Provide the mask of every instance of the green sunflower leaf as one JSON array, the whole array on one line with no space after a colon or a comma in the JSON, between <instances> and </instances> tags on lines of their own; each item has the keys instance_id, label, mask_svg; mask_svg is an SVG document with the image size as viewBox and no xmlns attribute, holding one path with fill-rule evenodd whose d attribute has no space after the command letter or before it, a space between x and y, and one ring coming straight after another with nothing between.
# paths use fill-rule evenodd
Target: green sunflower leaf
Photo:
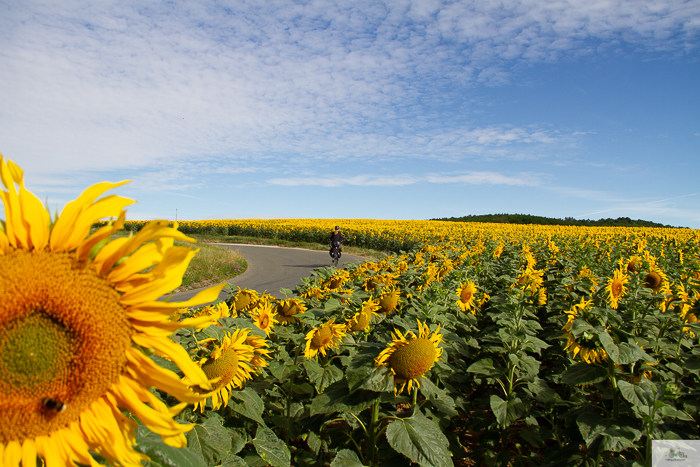
<instances>
[{"instance_id":1,"label":"green sunflower leaf","mask_svg":"<svg viewBox=\"0 0 700 467\"><path fill-rule=\"evenodd\" d=\"M253 443L259 456L274 467L289 467L291 462L291 455L289 450L283 441L278 438L273 431L266 427L261 425L257 430L256 436Z\"/></svg>"},{"instance_id":2,"label":"green sunflower leaf","mask_svg":"<svg viewBox=\"0 0 700 467\"><path fill-rule=\"evenodd\" d=\"M387 440L393 449L417 463L422 467L453 467L448 440L439 428L431 421L417 410L411 418L398 419L389 424L386 431Z\"/></svg>"},{"instance_id":3,"label":"green sunflower leaf","mask_svg":"<svg viewBox=\"0 0 700 467\"><path fill-rule=\"evenodd\" d=\"M136 450L146 455L151 459L151 465L155 464L164 467L178 467L182 466L199 467L207 467L207 464L202 457L191 450L187 448L175 448L162 443L143 443L136 446Z\"/></svg>"},{"instance_id":4,"label":"green sunflower leaf","mask_svg":"<svg viewBox=\"0 0 700 467\"><path fill-rule=\"evenodd\" d=\"M561 379L563 383L571 385L593 384L603 381L608 375L607 368L600 365L580 362L573 365L566 370L562 375Z\"/></svg>"},{"instance_id":5,"label":"green sunflower leaf","mask_svg":"<svg viewBox=\"0 0 700 467\"><path fill-rule=\"evenodd\" d=\"M620 357L620 351L618 347L614 342L610 335L604 329L598 331L598 337L606 352L613 362L617 364L621 364Z\"/></svg>"},{"instance_id":6,"label":"green sunflower leaf","mask_svg":"<svg viewBox=\"0 0 700 467\"><path fill-rule=\"evenodd\" d=\"M337 454L332 462L331 461L330 467L364 467L364 465L359 459L355 452L347 449L341 449Z\"/></svg>"},{"instance_id":7,"label":"green sunflower leaf","mask_svg":"<svg viewBox=\"0 0 700 467\"><path fill-rule=\"evenodd\" d=\"M325 388L334 383L341 380L343 377L343 371L334 365L330 364L326 366L322 366L315 360L311 359L305 361L303 365L312 384L318 389L319 393L322 393Z\"/></svg>"},{"instance_id":8,"label":"green sunflower leaf","mask_svg":"<svg viewBox=\"0 0 700 467\"><path fill-rule=\"evenodd\" d=\"M249 388L243 389L245 390L233 392L227 405L236 412L259 423L259 424L264 425L264 421L261 417L264 409L264 402L256 392Z\"/></svg>"},{"instance_id":9,"label":"green sunflower leaf","mask_svg":"<svg viewBox=\"0 0 700 467\"><path fill-rule=\"evenodd\" d=\"M525 407L521 399L516 397L511 399L505 400L496 395L492 395L490 398L490 406L501 428L506 428L520 417L525 412Z\"/></svg>"},{"instance_id":10,"label":"green sunflower leaf","mask_svg":"<svg viewBox=\"0 0 700 467\"><path fill-rule=\"evenodd\" d=\"M186 434L188 448L206 460L207 464L212 465L218 464L231 450L231 437L228 431L222 424L222 419L218 415L214 414L201 424L197 425Z\"/></svg>"},{"instance_id":11,"label":"green sunflower leaf","mask_svg":"<svg viewBox=\"0 0 700 467\"><path fill-rule=\"evenodd\" d=\"M472 364L467 370L468 372L486 376L489 377L495 377L500 376L504 374L504 369L501 367L496 365L491 358L485 358Z\"/></svg>"}]
</instances>

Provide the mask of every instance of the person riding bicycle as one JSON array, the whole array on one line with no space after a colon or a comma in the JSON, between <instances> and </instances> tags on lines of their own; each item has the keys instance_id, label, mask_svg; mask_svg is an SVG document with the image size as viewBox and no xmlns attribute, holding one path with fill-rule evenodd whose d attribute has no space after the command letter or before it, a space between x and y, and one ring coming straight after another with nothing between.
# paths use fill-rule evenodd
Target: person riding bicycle
<instances>
[{"instance_id":1,"label":"person riding bicycle","mask_svg":"<svg viewBox=\"0 0 700 467\"><path fill-rule=\"evenodd\" d=\"M331 233L330 238L331 248L329 252L330 255L333 256L333 249L337 247L338 251L343 252L340 246L344 239L340 230L339 226L335 226L335 230ZM337 256L340 257L340 255Z\"/></svg>"}]
</instances>

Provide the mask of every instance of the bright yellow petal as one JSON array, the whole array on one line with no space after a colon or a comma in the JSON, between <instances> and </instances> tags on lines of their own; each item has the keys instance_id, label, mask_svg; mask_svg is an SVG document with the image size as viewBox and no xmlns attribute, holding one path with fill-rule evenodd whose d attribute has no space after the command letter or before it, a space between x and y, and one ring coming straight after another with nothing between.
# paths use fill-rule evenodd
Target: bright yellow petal
<instances>
[{"instance_id":1,"label":"bright yellow petal","mask_svg":"<svg viewBox=\"0 0 700 467\"><path fill-rule=\"evenodd\" d=\"M86 260L89 256L93 247L100 242L109 239L113 233L124 228L124 226L126 211L122 211L116 221L110 224L101 227L96 231L86 240L81 243L76 252L77 257L82 260Z\"/></svg>"},{"instance_id":2,"label":"bright yellow petal","mask_svg":"<svg viewBox=\"0 0 700 467\"><path fill-rule=\"evenodd\" d=\"M36 466L36 460L37 452L35 444L32 439L25 439L22 444L22 466Z\"/></svg>"},{"instance_id":3,"label":"bright yellow petal","mask_svg":"<svg viewBox=\"0 0 700 467\"><path fill-rule=\"evenodd\" d=\"M211 388L208 379L200 367L193 363L185 349L168 338L164 338L149 336L145 334L137 333L132 336L133 342L144 347L154 349L168 356L183 372L188 379L188 383L192 385L199 385L206 389Z\"/></svg>"},{"instance_id":4,"label":"bright yellow petal","mask_svg":"<svg viewBox=\"0 0 700 467\"><path fill-rule=\"evenodd\" d=\"M131 290L125 291L120 300L123 305L128 305L157 299L181 285L183 276L191 260L199 250L193 251L186 247L173 247L168 249L162 261L149 274L153 279L141 285L131 288ZM115 288L119 291L123 291L125 287L120 284Z\"/></svg>"},{"instance_id":5,"label":"bright yellow petal","mask_svg":"<svg viewBox=\"0 0 700 467\"><path fill-rule=\"evenodd\" d=\"M26 190L23 183L20 186L19 199L23 218L28 225L29 233L28 244L35 249L44 249L48 243L50 231L50 215L41 202L35 195Z\"/></svg>"},{"instance_id":6,"label":"bright yellow petal","mask_svg":"<svg viewBox=\"0 0 700 467\"><path fill-rule=\"evenodd\" d=\"M173 238L164 238L156 241L143 245L123 262L111 270L107 279L114 283L118 283L123 281L135 274L162 261L165 251L173 246Z\"/></svg>"},{"instance_id":7,"label":"bright yellow petal","mask_svg":"<svg viewBox=\"0 0 700 467\"><path fill-rule=\"evenodd\" d=\"M76 229L73 228L80 218L84 224L85 219L81 219L83 212L91 206L97 198L107 191L120 186L128 182L128 180L116 183L101 182L86 189L77 199L66 204L59 218L54 225L51 233L50 246L51 250L56 251L71 251L79 246L80 240L85 238L86 232L81 239L70 241L76 238L74 235ZM93 223L98 220L105 216L101 216L94 219Z\"/></svg>"}]
</instances>

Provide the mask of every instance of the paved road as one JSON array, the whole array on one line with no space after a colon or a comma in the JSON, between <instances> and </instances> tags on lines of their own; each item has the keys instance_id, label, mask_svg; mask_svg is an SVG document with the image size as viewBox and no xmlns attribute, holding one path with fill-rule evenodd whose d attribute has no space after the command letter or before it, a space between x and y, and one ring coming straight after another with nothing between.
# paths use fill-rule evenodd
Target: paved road
<instances>
[{"instance_id":1,"label":"paved road","mask_svg":"<svg viewBox=\"0 0 700 467\"><path fill-rule=\"evenodd\" d=\"M327 251L320 251L283 247L237 244L215 244L224 247L238 250L248 263L248 268L244 273L228 281L231 285L268 293L278 298L285 298L279 291L280 288L293 289L296 285L301 284L301 278L310 276L314 269L331 265L331 259ZM172 295L171 301L184 301L195 295L200 290L191 290ZM341 260L342 264L365 262L366 258L343 253ZM228 295L222 291L219 299L225 299Z\"/></svg>"}]
</instances>

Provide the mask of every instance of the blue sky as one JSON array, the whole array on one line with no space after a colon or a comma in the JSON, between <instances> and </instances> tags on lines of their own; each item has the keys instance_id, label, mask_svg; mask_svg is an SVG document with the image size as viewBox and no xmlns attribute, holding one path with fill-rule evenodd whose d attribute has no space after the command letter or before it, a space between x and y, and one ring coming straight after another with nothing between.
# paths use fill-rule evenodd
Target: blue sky
<instances>
[{"instance_id":1,"label":"blue sky","mask_svg":"<svg viewBox=\"0 0 700 467\"><path fill-rule=\"evenodd\" d=\"M700 2L667 0L506 1L367 1L105 2L4 0L0 8L0 153L24 167L27 187L58 210L89 185L100 181L133 180L115 192L139 201L128 212L129 219L182 219L253 218L352 218L419 219L494 213L523 213L553 217L599 218L628 216L677 226L700 227Z\"/></svg>"}]
</instances>

